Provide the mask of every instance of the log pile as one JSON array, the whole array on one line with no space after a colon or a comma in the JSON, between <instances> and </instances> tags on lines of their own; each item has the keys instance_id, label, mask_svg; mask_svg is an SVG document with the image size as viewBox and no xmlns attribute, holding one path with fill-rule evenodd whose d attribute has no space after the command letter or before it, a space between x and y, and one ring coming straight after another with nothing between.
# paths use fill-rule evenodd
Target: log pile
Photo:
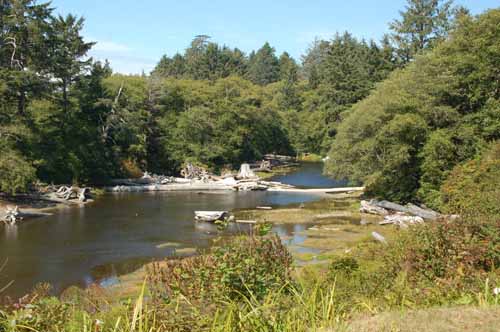
<instances>
[{"instance_id":1,"label":"log pile","mask_svg":"<svg viewBox=\"0 0 500 332\"><path fill-rule=\"evenodd\" d=\"M87 188L81 188L73 186L68 187L66 186L61 186L55 193L56 196L61 199L67 200L76 199L80 202L84 202L87 200L87 196L90 192L91 191Z\"/></svg>"},{"instance_id":2,"label":"log pile","mask_svg":"<svg viewBox=\"0 0 500 332\"><path fill-rule=\"evenodd\" d=\"M119 179L115 179L110 182L115 185L131 186L150 185L157 184L161 185L166 184L173 183L176 181L174 177L165 176L165 175L150 174L146 171L143 176L140 178Z\"/></svg>"},{"instance_id":3,"label":"log pile","mask_svg":"<svg viewBox=\"0 0 500 332\"><path fill-rule=\"evenodd\" d=\"M208 180L209 178L209 172L205 169L202 167L196 166L191 163L187 163L185 167L181 170L181 176L182 176L186 179L193 179Z\"/></svg>"},{"instance_id":4,"label":"log pile","mask_svg":"<svg viewBox=\"0 0 500 332\"><path fill-rule=\"evenodd\" d=\"M420 224L428 220L433 221L444 216L435 211L409 203L405 206L387 201L369 200L371 201L361 201L361 205L360 212L363 213L374 214L384 216L384 221L379 222L382 225L393 224L403 228L409 227L407 225Z\"/></svg>"}]
</instances>

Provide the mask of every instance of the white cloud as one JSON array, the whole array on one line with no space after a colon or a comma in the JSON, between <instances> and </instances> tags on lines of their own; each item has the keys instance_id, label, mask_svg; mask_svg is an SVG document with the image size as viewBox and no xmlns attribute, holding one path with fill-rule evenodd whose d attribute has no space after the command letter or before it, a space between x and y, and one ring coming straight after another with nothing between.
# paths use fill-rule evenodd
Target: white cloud
<instances>
[{"instance_id":1,"label":"white cloud","mask_svg":"<svg viewBox=\"0 0 500 332\"><path fill-rule=\"evenodd\" d=\"M116 53L123 52L128 52L132 50L131 48L126 45L117 43L110 41L97 41L93 48L93 50L101 52L108 52L113 53L118 52Z\"/></svg>"},{"instance_id":2,"label":"white cloud","mask_svg":"<svg viewBox=\"0 0 500 332\"><path fill-rule=\"evenodd\" d=\"M112 41L98 40L89 38L88 40L96 41L96 43L89 53L94 59L103 61L108 60L114 72L125 74L141 74L142 72L149 73L154 67L158 59L154 59L142 56L140 53L133 48L127 45L118 43Z\"/></svg>"}]
</instances>

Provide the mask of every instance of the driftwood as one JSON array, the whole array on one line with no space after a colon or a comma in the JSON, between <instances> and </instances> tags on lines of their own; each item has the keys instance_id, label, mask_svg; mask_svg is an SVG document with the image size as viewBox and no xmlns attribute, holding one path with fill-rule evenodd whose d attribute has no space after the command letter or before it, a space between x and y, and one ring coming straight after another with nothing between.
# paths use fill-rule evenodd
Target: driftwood
<instances>
[{"instance_id":1,"label":"driftwood","mask_svg":"<svg viewBox=\"0 0 500 332\"><path fill-rule=\"evenodd\" d=\"M20 221L21 217L19 215L19 210L18 206L14 206L16 207L7 207L6 212L2 219L3 222L7 225L11 225L11 226L16 224L19 219Z\"/></svg>"},{"instance_id":2,"label":"driftwood","mask_svg":"<svg viewBox=\"0 0 500 332\"><path fill-rule=\"evenodd\" d=\"M238 223L243 224L257 224L257 221L253 220L237 220L234 222Z\"/></svg>"},{"instance_id":3,"label":"driftwood","mask_svg":"<svg viewBox=\"0 0 500 332\"><path fill-rule=\"evenodd\" d=\"M265 170L270 171L272 170L272 166L271 162L267 160L263 160L260 165L260 170L264 171Z\"/></svg>"},{"instance_id":4,"label":"driftwood","mask_svg":"<svg viewBox=\"0 0 500 332\"><path fill-rule=\"evenodd\" d=\"M362 200L361 203L360 212L363 213L379 215L388 215L389 213L386 209L376 205L371 202L373 201L368 201Z\"/></svg>"},{"instance_id":5,"label":"driftwood","mask_svg":"<svg viewBox=\"0 0 500 332\"><path fill-rule=\"evenodd\" d=\"M253 181L251 182L239 182L232 188L237 191L263 191L268 190L268 186L261 184L257 181Z\"/></svg>"},{"instance_id":6,"label":"driftwood","mask_svg":"<svg viewBox=\"0 0 500 332\"><path fill-rule=\"evenodd\" d=\"M225 221L230 219L230 214L226 211L195 211L195 221L208 222Z\"/></svg>"},{"instance_id":7,"label":"driftwood","mask_svg":"<svg viewBox=\"0 0 500 332\"><path fill-rule=\"evenodd\" d=\"M379 223L380 225L393 224L397 225L404 228L408 227L408 225L415 224L419 224L424 223L424 219L418 216L409 216L402 213L397 213L395 214L386 216L383 221Z\"/></svg>"},{"instance_id":8,"label":"driftwood","mask_svg":"<svg viewBox=\"0 0 500 332\"><path fill-rule=\"evenodd\" d=\"M387 244L387 242L385 238L385 237L378 233L374 231L374 232L371 233L372 237L376 240L384 244Z\"/></svg>"},{"instance_id":9,"label":"driftwood","mask_svg":"<svg viewBox=\"0 0 500 332\"><path fill-rule=\"evenodd\" d=\"M251 169L249 164L248 164L245 163L241 165L240 168L239 172L237 176L238 179L256 179L257 177L253 171Z\"/></svg>"},{"instance_id":10,"label":"driftwood","mask_svg":"<svg viewBox=\"0 0 500 332\"><path fill-rule=\"evenodd\" d=\"M371 200L372 204L378 207L384 208L384 209L393 211L397 212L408 213L408 209L404 206L399 204L383 200L384 201Z\"/></svg>"},{"instance_id":11,"label":"driftwood","mask_svg":"<svg viewBox=\"0 0 500 332\"><path fill-rule=\"evenodd\" d=\"M115 185L124 185L133 186L142 185L163 184L167 184L179 181L173 177L170 177L162 175L150 174L146 171L141 178L131 179L117 179L111 180L111 183Z\"/></svg>"},{"instance_id":12,"label":"driftwood","mask_svg":"<svg viewBox=\"0 0 500 332\"><path fill-rule=\"evenodd\" d=\"M373 213L381 215L387 215L382 211L403 213L407 215L416 216L426 220L435 220L442 216L437 212L429 209L420 207L416 205L410 203L405 206L387 201L382 201L372 200L367 202L362 200L362 206L360 210L361 212L368 211L373 211L364 213Z\"/></svg>"},{"instance_id":13,"label":"driftwood","mask_svg":"<svg viewBox=\"0 0 500 332\"><path fill-rule=\"evenodd\" d=\"M87 196L91 193L89 188L81 188L73 186L68 187L66 186L62 186L55 192L55 196L60 199L63 199L67 201L73 199L78 199L79 202L84 202L87 200Z\"/></svg>"},{"instance_id":14,"label":"driftwood","mask_svg":"<svg viewBox=\"0 0 500 332\"><path fill-rule=\"evenodd\" d=\"M409 214L420 217L427 220L437 220L437 219L442 216L437 212L430 209L420 207L416 205L410 203L406 205Z\"/></svg>"},{"instance_id":15,"label":"driftwood","mask_svg":"<svg viewBox=\"0 0 500 332\"><path fill-rule=\"evenodd\" d=\"M265 160L277 160L283 162L292 162L296 161L296 158L291 156L282 155L274 154L266 154L264 157Z\"/></svg>"},{"instance_id":16,"label":"driftwood","mask_svg":"<svg viewBox=\"0 0 500 332\"><path fill-rule=\"evenodd\" d=\"M196 166L191 163L187 163L185 167L181 170L181 174L184 178L189 179L200 179L204 180L209 178L209 174L207 170L201 167Z\"/></svg>"},{"instance_id":17,"label":"driftwood","mask_svg":"<svg viewBox=\"0 0 500 332\"><path fill-rule=\"evenodd\" d=\"M16 225L20 221L30 218L34 218L48 216L52 214L48 213L38 212L25 211L21 211L18 206L14 207L10 206L6 208L5 213L0 217L0 221L3 221L5 225L12 226Z\"/></svg>"}]
</instances>

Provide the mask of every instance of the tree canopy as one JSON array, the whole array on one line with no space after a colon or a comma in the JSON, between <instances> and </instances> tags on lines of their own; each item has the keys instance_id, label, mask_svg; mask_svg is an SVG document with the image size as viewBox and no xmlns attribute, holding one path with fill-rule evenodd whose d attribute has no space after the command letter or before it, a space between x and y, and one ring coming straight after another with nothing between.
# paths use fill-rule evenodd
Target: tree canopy
<instances>
[{"instance_id":1,"label":"tree canopy","mask_svg":"<svg viewBox=\"0 0 500 332\"><path fill-rule=\"evenodd\" d=\"M217 44L207 35L197 35L183 53L162 57L149 75L113 75L109 63L96 61L87 55L95 43L85 41L81 33L85 22L81 17L56 15L50 4L29 0L7 0L0 4L0 191L12 193L25 190L36 180L59 183L103 183L114 177L140 174L146 170L161 173L176 173L184 162L191 161L213 168L236 167L242 162L257 160L267 153L313 153L331 156L330 172L335 176L366 183L372 194L401 201L417 197L430 206L439 207L443 201L442 183L447 180L452 169L477 156L487 144L500 138L499 86L498 10L491 10L474 19L464 8L453 8L451 1L427 0L410 0L401 17L390 24L391 32L378 41L359 39L348 32L338 33L329 40L315 39L299 63L287 52L277 54L270 42L247 54L239 49Z\"/></svg>"}]
</instances>

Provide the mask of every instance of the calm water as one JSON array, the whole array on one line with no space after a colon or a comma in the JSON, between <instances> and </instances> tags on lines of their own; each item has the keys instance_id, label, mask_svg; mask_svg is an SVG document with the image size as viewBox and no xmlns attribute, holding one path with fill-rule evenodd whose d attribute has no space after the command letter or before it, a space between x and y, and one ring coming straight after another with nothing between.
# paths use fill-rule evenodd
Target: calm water
<instances>
[{"instance_id":1,"label":"calm water","mask_svg":"<svg viewBox=\"0 0 500 332\"><path fill-rule=\"evenodd\" d=\"M175 193L145 193L112 194L101 197L95 202L83 207L69 207L51 216L27 222L12 228L0 227L0 262L8 257L8 265L0 274L0 286L13 279L15 283L6 291L7 295L15 296L22 295L32 288L37 282L50 282L57 293L70 285L86 286L102 277L131 271L141 263L174 254L177 246L188 248L208 246L211 238L217 235L216 229L207 224L194 224L193 219L195 210L230 210L240 208L250 208L260 205L270 205L279 206L310 201L319 198L313 195L272 192L244 192L212 193L179 192ZM305 164L301 169L286 176L280 176L278 180L287 183L303 186L318 187L332 187L344 184L322 176L322 164ZM276 226L275 231L282 235L293 235L294 231L300 231L304 225ZM243 226L233 226L232 232L245 231L237 228ZM176 247L167 242L179 243Z\"/></svg>"},{"instance_id":2,"label":"calm water","mask_svg":"<svg viewBox=\"0 0 500 332\"><path fill-rule=\"evenodd\" d=\"M274 177L274 180L277 181L290 184L302 188L327 188L344 187L348 185L348 180L338 180L327 177L323 175L323 163L303 163L300 168L292 172L288 173L284 175Z\"/></svg>"}]
</instances>

